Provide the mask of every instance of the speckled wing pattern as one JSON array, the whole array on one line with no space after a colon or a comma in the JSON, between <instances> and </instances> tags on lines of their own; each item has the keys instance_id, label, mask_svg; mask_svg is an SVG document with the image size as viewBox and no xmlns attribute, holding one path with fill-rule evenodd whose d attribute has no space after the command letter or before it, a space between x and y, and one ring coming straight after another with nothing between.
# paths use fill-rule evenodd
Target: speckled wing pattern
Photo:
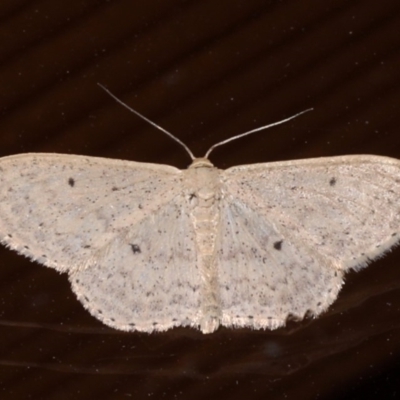
<instances>
[{"instance_id":1,"label":"speckled wing pattern","mask_svg":"<svg viewBox=\"0 0 400 400\"><path fill-rule=\"evenodd\" d=\"M0 159L0 242L20 253L61 272L67 272L74 292L91 314L110 326L127 331L161 331L177 326L193 326L208 334L222 325L226 326L274 329L284 325L289 315L300 319L307 313L316 316L325 310L338 296L346 270L362 268L400 240L400 161L379 156L348 156L237 166L224 171L218 170L206 159L195 159L187 171L182 171L170 166L61 154L21 154Z\"/></svg>"},{"instance_id":2,"label":"speckled wing pattern","mask_svg":"<svg viewBox=\"0 0 400 400\"><path fill-rule=\"evenodd\" d=\"M360 155L247 165L234 167L222 172L224 197L221 208L221 227L216 249L219 261L218 270L223 326L245 326L272 329L284 325L289 314L300 319L308 312L315 316L321 313L335 300L343 282L343 276L346 271L361 268L396 244L400 238L400 164L398 160L385 157Z\"/></svg>"},{"instance_id":3,"label":"speckled wing pattern","mask_svg":"<svg viewBox=\"0 0 400 400\"><path fill-rule=\"evenodd\" d=\"M105 323L118 329L147 331L164 330L174 326L189 325L197 321L200 310L198 288L201 278L197 269L194 241L194 229L182 200L181 171L173 167L100 158L55 154L23 154L0 159L0 239L3 244L45 265L68 273L74 291L79 299L91 313Z\"/></svg>"}]
</instances>

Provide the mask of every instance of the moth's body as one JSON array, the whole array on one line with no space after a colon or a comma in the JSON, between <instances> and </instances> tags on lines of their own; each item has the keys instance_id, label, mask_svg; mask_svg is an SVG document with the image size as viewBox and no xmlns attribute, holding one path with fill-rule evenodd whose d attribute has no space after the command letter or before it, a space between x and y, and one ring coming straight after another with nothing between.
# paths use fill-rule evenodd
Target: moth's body
<instances>
[{"instance_id":1,"label":"moth's body","mask_svg":"<svg viewBox=\"0 0 400 400\"><path fill-rule=\"evenodd\" d=\"M350 269L359 269L398 243L400 228L400 161L378 156L347 156L238 166L223 170L217 169L206 159L195 159L188 169L182 171L170 166L63 154L21 154L0 159L0 240L9 247L45 265L67 273L77 297L92 314L108 325L121 330L150 332L166 330L175 326L193 326L208 334L220 326L274 329L284 325L289 315L300 319L306 314L319 315L335 300L343 283L343 274Z\"/></svg>"},{"instance_id":2,"label":"moth's body","mask_svg":"<svg viewBox=\"0 0 400 400\"><path fill-rule=\"evenodd\" d=\"M220 215L219 203L223 194L221 188L221 184L220 175L218 169L213 166L208 159L203 158L199 158L194 160L188 169L183 171L184 186L186 187L186 198L192 211L191 218L194 227L196 238L196 246L198 250L197 263L203 277L202 281L201 298L202 305L200 310L201 314L199 326L202 332L209 333L217 329L221 320L221 307L218 283L218 275L216 266L215 251Z\"/></svg>"}]
</instances>

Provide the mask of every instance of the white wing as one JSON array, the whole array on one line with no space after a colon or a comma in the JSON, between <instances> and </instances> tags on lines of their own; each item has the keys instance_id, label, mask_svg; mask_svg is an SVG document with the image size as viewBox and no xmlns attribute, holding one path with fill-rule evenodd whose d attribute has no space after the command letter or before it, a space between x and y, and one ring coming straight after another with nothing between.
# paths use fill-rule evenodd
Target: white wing
<instances>
[{"instance_id":1,"label":"white wing","mask_svg":"<svg viewBox=\"0 0 400 400\"><path fill-rule=\"evenodd\" d=\"M379 156L344 156L337 157L241 166L231 168L220 173L224 186L224 199L221 206L221 233L216 246L223 324L228 325L273 328L284 325L289 314L302 318L307 311L317 316L335 300L341 286L343 273L350 268L356 269L367 265L368 261L381 255L400 240L400 161Z\"/></svg>"},{"instance_id":2,"label":"white wing","mask_svg":"<svg viewBox=\"0 0 400 400\"><path fill-rule=\"evenodd\" d=\"M201 318L201 279L196 257L194 229L184 205L183 198L179 197L131 227L127 236L116 236L96 265L72 272L70 276L72 287L78 298L93 315L108 325L123 330L136 330L149 332L166 330L175 326L198 326Z\"/></svg>"},{"instance_id":3,"label":"white wing","mask_svg":"<svg viewBox=\"0 0 400 400\"><path fill-rule=\"evenodd\" d=\"M2 243L43 264L69 274L73 289L90 312L104 322L119 329L148 331L163 330L176 325L196 324L199 307L198 285L201 280L196 265L196 251L194 243L194 229L182 198L181 171L170 166L139 163L71 155L47 154L24 154L0 159L0 239Z\"/></svg>"}]
</instances>

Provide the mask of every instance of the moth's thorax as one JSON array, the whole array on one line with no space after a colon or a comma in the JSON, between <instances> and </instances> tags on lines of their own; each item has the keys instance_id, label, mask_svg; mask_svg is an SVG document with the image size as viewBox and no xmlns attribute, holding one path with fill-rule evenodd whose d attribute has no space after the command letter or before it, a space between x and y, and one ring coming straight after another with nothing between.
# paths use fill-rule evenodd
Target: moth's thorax
<instances>
[{"instance_id":1,"label":"moth's thorax","mask_svg":"<svg viewBox=\"0 0 400 400\"><path fill-rule=\"evenodd\" d=\"M196 158L186 171L184 171L185 176L184 181L185 181L186 195L189 200L192 207L207 207L211 206L215 199L220 198L220 185L219 170L215 167L212 164L207 158Z\"/></svg>"}]
</instances>

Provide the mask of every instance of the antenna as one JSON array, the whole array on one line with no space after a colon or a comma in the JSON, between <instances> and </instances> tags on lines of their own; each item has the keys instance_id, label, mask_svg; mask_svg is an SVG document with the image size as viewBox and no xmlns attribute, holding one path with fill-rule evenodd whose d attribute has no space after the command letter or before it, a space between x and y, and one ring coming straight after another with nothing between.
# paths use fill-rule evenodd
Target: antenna
<instances>
[{"instance_id":1,"label":"antenna","mask_svg":"<svg viewBox=\"0 0 400 400\"><path fill-rule=\"evenodd\" d=\"M192 162L196 158L191 151L189 147L171 133L164 129L124 103L109 90L106 87L99 83L97 83L100 87L116 101L127 109L163 132L182 146L187 152L192 160ZM209 155L215 148L235 140L259 131L275 126L282 124L291 120L309 111L313 110L313 108L309 108L294 115L285 119L251 130L241 134L232 137L223 141L217 143L210 147L206 153L204 158L208 159Z\"/></svg>"},{"instance_id":2,"label":"antenna","mask_svg":"<svg viewBox=\"0 0 400 400\"><path fill-rule=\"evenodd\" d=\"M118 98L104 86L102 84L98 83L97 83L100 87L120 104L143 119L166 134L171 138L181 145L187 152L193 161L196 158L186 144L184 144L181 140L174 136L174 135L155 123L150 120L135 110L133 109L123 102Z\"/></svg>"},{"instance_id":3,"label":"antenna","mask_svg":"<svg viewBox=\"0 0 400 400\"><path fill-rule=\"evenodd\" d=\"M296 114L292 116L274 123L269 124L252 130L246 132L232 137L211 146L209 150L205 154L204 158L208 158L211 152L217 147L223 145L232 141L262 130L275 126L282 124L291 120L303 114L312 110L313 110L313 108L309 108Z\"/></svg>"}]
</instances>

